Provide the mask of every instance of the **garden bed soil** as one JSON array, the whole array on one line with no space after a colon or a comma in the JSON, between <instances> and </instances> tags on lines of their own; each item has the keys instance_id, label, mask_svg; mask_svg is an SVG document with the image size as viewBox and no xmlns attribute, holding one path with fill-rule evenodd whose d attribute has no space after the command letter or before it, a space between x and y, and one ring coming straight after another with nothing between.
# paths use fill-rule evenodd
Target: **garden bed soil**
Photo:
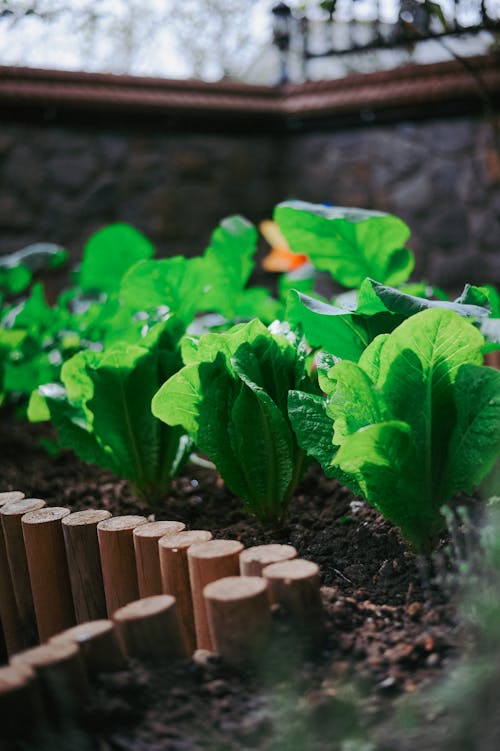
<instances>
[{"instance_id":1,"label":"garden bed soil","mask_svg":"<svg viewBox=\"0 0 500 751\"><path fill-rule=\"evenodd\" d=\"M129 670L101 677L94 687L91 704L84 709L82 748L119 749L134 751L210 749L220 751L249 748L278 751L337 749L344 734L358 727L362 733L383 723L401 698L438 679L459 651L461 640L454 607L438 587L428 582L416 557L409 551L396 530L367 505L357 501L349 491L323 475L317 466L311 467L299 488L282 529L266 530L244 513L241 503L225 487L216 472L190 463L174 482L169 498L156 512L156 519L175 519L185 522L188 528L209 529L215 537L237 539L247 546L271 542L292 543L301 557L317 562L321 570L327 634L323 643L312 645L294 633L278 609L274 614L274 640L251 674L225 665L218 657L201 653L191 660L172 665L131 664ZM50 504L76 509L107 508L112 514L151 513L132 498L125 483L107 472L82 464L70 451L50 458L39 442L51 434L47 428L16 420L4 411L0 423L0 490L21 489L26 495L45 499Z\"/></svg>"}]
</instances>

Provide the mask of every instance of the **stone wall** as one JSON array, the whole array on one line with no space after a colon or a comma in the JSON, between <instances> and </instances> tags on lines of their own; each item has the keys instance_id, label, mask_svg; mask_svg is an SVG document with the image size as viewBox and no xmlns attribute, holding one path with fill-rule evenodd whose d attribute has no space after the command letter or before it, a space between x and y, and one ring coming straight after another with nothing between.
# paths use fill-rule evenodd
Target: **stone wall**
<instances>
[{"instance_id":1,"label":"stone wall","mask_svg":"<svg viewBox=\"0 0 500 751\"><path fill-rule=\"evenodd\" d=\"M276 202L291 197L378 209L395 213L407 221L412 229L411 244L417 255L417 275L454 290L465 281L482 282L490 280L500 285L500 170L490 125L482 119L462 118L388 124L341 130L309 127L306 132L239 134L149 131L141 133L139 129L96 129L71 126L9 123L0 124L0 252L9 252L33 241L53 241L68 246L77 261L83 243L92 231L112 221L129 221L147 234L156 243L160 255L200 253L220 218L238 212L255 221L268 216Z\"/></svg>"},{"instance_id":2,"label":"stone wall","mask_svg":"<svg viewBox=\"0 0 500 751\"><path fill-rule=\"evenodd\" d=\"M410 244L417 258L415 276L454 290L467 281L477 283L492 282L500 285L500 154L495 150L491 124L482 120L461 118L436 121L424 121L330 133L312 133L296 136L288 153L284 194L297 195L306 200L367 207L396 214L408 223L412 231Z\"/></svg>"}]
</instances>

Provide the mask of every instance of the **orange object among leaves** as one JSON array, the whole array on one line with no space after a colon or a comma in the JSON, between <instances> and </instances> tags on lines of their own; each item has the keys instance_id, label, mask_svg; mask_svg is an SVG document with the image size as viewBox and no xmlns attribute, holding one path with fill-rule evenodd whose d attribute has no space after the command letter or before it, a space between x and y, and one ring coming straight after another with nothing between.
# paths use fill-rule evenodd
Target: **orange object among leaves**
<instances>
[{"instance_id":1,"label":"orange object among leaves","mask_svg":"<svg viewBox=\"0 0 500 751\"><path fill-rule=\"evenodd\" d=\"M277 224L271 220L263 220L259 225L260 232L271 247L270 252L264 258L262 262L262 266L266 271L275 272L290 272L295 270L309 262L307 254L297 253L292 251Z\"/></svg>"}]
</instances>

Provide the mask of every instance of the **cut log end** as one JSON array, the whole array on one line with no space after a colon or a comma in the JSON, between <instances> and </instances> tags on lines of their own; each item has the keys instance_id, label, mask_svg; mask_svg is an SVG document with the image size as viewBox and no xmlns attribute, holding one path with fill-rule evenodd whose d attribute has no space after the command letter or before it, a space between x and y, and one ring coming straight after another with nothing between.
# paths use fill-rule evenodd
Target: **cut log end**
<instances>
[{"instance_id":1,"label":"cut log end","mask_svg":"<svg viewBox=\"0 0 500 751\"><path fill-rule=\"evenodd\" d=\"M103 533L108 532L115 532L133 530L140 525L148 524L148 521L145 517L136 515L123 515L125 516L120 516L108 518L98 523L98 531Z\"/></svg>"},{"instance_id":2,"label":"cut log end","mask_svg":"<svg viewBox=\"0 0 500 751\"><path fill-rule=\"evenodd\" d=\"M71 513L69 509L62 507L46 507L26 513L23 517L23 525L46 524L60 521Z\"/></svg>"},{"instance_id":3,"label":"cut log end","mask_svg":"<svg viewBox=\"0 0 500 751\"><path fill-rule=\"evenodd\" d=\"M68 527L77 526L95 525L102 521L111 518L111 513L105 510L94 510L90 509L71 513L62 520L63 525Z\"/></svg>"},{"instance_id":4,"label":"cut log end","mask_svg":"<svg viewBox=\"0 0 500 751\"><path fill-rule=\"evenodd\" d=\"M179 550L186 549L195 544L210 541L212 538L212 533L205 530L192 530L188 531L185 531L169 536L160 537L159 543L160 547L170 550Z\"/></svg>"},{"instance_id":5,"label":"cut log end","mask_svg":"<svg viewBox=\"0 0 500 751\"><path fill-rule=\"evenodd\" d=\"M185 523L174 521L158 521L156 522L150 522L146 525L142 525L134 529L134 537L145 538L155 538L159 539L164 536L173 535L183 532L185 529Z\"/></svg>"},{"instance_id":6,"label":"cut log end","mask_svg":"<svg viewBox=\"0 0 500 751\"><path fill-rule=\"evenodd\" d=\"M8 504L18 502L25 499L25 494L20 491L8 491L4 492L0 492L0 507Z\"/></svg>"}]
</instances>

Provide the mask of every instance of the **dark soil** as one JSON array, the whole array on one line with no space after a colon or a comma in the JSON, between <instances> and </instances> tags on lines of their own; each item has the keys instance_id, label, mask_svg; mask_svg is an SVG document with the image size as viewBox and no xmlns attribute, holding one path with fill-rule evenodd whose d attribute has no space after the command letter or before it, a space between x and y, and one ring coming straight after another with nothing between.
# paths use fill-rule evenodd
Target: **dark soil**
<instances>
[{"instance_id":1,"label":"dark soil","mask_svg":"<svg viewBox=\"0 0 500 751\"><path fill-rule=\"evenodd\" d=\"M130 670L102 677L95 686L91 705L84 710L85 747L138 751L211 749L218 750L249 749L290 751L340 749L343 737L369 734L393 712L393 705L403 696L417 691L424 683L435 682L460 649L460 634L453 604L448 602L438 587L429 584L418 561L401 540L397 531L370 507L357 501L348 490L322 475L318 467L311 467L290 507L284 527L267 531L244 513L240 502L224 487L216 472L190 463L174 483L170 496L155 517L182 520L191 528L208 529L217 537L237 538L247 546L273 541L294 544L300 556L317 562L321 569L327 626L325 643L312 645L295 635L278 610L275 614L275 639L251 675L228 667L218 657L201 654L194 660L174 665L131 664ZM0 424L0 491L20 489L28 496L44 498L51 505L63 505L75 510L92 507L109 509L113 514L151 513L132 498L125 483L100 469L84 465L68 451L52 458L40 446L39 439L47 436L47 428L16 421L4 412Z\"/></svg>"}]
</instances>

